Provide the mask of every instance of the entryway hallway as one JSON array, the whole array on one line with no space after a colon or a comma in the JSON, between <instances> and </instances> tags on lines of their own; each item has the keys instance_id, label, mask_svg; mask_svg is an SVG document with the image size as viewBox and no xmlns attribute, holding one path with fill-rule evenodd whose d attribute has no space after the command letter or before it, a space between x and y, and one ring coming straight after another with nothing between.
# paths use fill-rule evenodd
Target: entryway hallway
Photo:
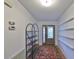
<instances>
[{"instance_id":1,"label":"entryway hallway","mask_svg":"<svg viewBox=\"0 0 79 59\"><path fill-rule=\"evenodd\" d=\"M74 0L4 0L4 31L5 35L4 33L4 46L5 44L4 49L5 47L4 52L4 59L74 59ZM43 7L42 2L45 3ZM49 4L47 3L52 3L50 4L52 5L48 6ZM50 1L52 2L49 2Z\"/></svg>"}]
</instances>

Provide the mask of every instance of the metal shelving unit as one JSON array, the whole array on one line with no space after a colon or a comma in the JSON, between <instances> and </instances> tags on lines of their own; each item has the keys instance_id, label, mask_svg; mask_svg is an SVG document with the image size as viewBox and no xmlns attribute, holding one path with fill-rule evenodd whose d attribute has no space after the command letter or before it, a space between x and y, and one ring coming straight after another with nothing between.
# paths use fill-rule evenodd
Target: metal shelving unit
<instances>
[{"instance_id":1,"label":"metal shelving unit","mask_svg":"<svg viewBox=\"0 0 79 59\"><path fill-rule=\"evenodd\" d=\"M36 47L36 45L39 45L39 29L37 24L33 24L29 23L30 24L27 24L25 31L25 35L26 43L25 48L26 46L26 59L30 59L34 59L34 55L33 57ZM29 58L29 57L30 57L31 58Z\"/></svg>"}]
</instances>

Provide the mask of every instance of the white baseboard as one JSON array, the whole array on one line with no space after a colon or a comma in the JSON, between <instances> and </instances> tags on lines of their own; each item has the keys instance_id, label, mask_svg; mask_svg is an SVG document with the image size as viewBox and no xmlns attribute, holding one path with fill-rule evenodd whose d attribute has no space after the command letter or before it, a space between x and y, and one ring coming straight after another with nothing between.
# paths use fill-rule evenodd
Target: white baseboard
<instances>
[{"instance_id":1,"label":"white baseboard","mask_svg":"<svg viewBox=\"0 0 79 59\"><path fill-rule=\"evenodd\" d=\"M11 59L12 59L19 54L24 50L26 49L24 48L21 49L13 54L10 58Z\"/></svg>"}]
</instances>

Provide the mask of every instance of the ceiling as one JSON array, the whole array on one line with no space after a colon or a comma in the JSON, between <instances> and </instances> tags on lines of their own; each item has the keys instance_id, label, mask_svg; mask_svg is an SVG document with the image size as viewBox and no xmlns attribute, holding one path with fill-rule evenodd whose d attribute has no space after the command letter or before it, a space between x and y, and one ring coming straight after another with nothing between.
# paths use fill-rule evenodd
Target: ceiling
<instances>
[{"instance_id":1,"label":"ceiling","mask_svg":"<svg viewBox=\"0 0 79 59\"><path fill-rule=\"evenodd\" d=\"M28 11L36 20L58 20L58 19L63 13L73 2L73 0L52 0L53 2L53 4L49 7L45 7L41 5L40 0L18 0Z\"/></svg>"}]
</instances>

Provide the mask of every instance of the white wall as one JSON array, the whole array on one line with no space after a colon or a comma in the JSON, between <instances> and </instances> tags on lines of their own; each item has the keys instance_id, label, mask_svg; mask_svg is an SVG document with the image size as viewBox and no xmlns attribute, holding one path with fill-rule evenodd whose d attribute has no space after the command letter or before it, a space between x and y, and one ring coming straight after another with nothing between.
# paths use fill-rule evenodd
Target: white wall
<instances>
[{"instance_id":1,"label":"white wall","mask_svg":"<svg viewBox=\"0 0 79 59\"><path fill-rule=\"evenodd\" d=\"M59 23L59 36L58 40L59 38L58 45L62 51L63 51L65 56L66 56L66 59L74 59L74 19L72 20L69 19L74 18L74 4L72 4L65 12L61 17L58 23ZM70 21L69 22L69 20L70 20ZM65 24L65 22L66 22L66 23ZM70 29L70 30L69 31L69 29Z\"/></svg>"},{"instance_id":2,"label":"white wall","mask_svg":"<svg viewBox=\"0 0 79 59\"><path fill-rule=\"evenodd\" d=\"M4 46L5 50L5 51L4 55L5 54L4 58L7 59L11 59L15 56L25 48L25 28L26 26L29 22L34 23L35 21L33 18L23 6L16 0L9 0L12 2L11 6L12 4L12 8L7 7L6 5L4 6L5 10L5 16L4 14L5 20L4 19L5 25L4 23L5 27L4 31L5 35L4 34L5 38L5 43L4 41L5 45L5 48ZM16 27L15 31L9 31L8 27L9 27L8 21L14 21L15 23L15 27Z\"/></svg>"},{"instance_id":3,"label":"white wall","mask_svg":"<svg viewBox=\"0 0 79 59\"><path fill-rule=\"evenodd\" d=\"M42 45L42 25L55 25L55 40L57 46L58 37L57 39L57 32L58 34L57 29L57 21L36 21L38 22L39 30L39 45Z\"/></svg>"}]
</instances>

